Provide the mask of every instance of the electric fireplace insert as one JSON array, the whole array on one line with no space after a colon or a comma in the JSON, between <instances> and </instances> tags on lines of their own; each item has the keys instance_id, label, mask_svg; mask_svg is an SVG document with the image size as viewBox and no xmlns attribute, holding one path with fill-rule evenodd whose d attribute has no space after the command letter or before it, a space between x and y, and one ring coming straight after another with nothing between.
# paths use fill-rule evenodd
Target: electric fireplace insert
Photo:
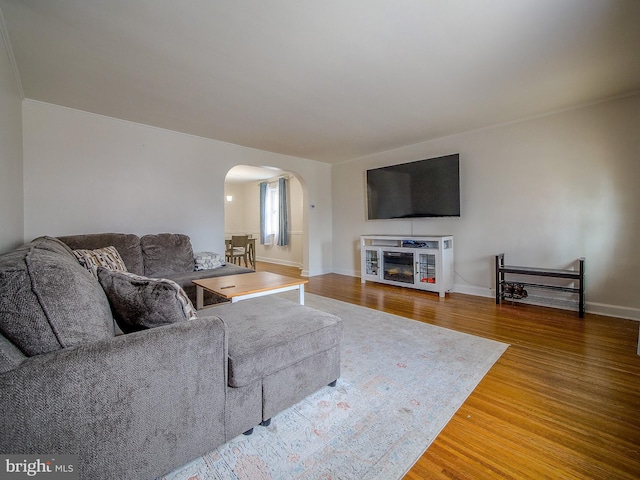
<instances>
[{"instance_id":1,"label":"electric fireplace insert","mask_svg":"<svg viewBox=\"0 0 640 480\"><path fill-rule=\"evenodd\" d=\"M409 252L383 251L383 263L384 267L383 272L383 276L385 280L414 284L414 276L413 253Z\"/></svg>"}]
</instances>

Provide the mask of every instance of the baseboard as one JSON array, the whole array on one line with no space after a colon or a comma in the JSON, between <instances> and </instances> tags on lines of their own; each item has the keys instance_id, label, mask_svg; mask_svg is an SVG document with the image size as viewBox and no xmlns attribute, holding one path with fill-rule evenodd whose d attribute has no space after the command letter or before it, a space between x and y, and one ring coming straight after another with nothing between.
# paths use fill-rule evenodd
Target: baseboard
<instances>
[{"instance_id":1,"label":"baseboard","mask_svg":"<svg viewBox=\"0 0 640 480\"><path fill-rule=\"evenodd\" d=\"M480 287L472 285L466 285L454 284L452 292L459 293L477 296L490 298L494 298L495 296L492 290L488 288Z\"/></svg>"},{"instance_id":2,"label":"baseboard","mask_svg":"<svg viewBox=\"0 0 640 480\"><path fill-rule=\"evenodd\" d=\"M300 268L301 270L302 266L300 263L296 262L274 259L272 258L256 257L256 261L267 263L269 263L279 265Z\"/></svg>"},{"instance_id":3,"label":"baseboard","mask_svg":"<svg viewBox=\"0 0 640 480\"><path fill-rule=\"evenodd\" d=\"M640 309L619 306L586 301L585 304L585 313L610 317L640 321ZM532 295L525 300L519 300L517 301L533 305L568 310L577 311L577 302L560 298L545 297ZM495 298L495 289L486 289L491 293L488 295L480 295ZM469 292L458 292L465 293L474 294ZM505 300L507 303L509 300Z\"/></svg>"},{"instance_id":4,"label":"baseboard","mask_svg":"<svg viewBox=\"0 0 640 480\"><path fill-rule=\"evenodd\" d=\"M586 302L585 309L587 313L596 314L606 316L640 321L640 309L598 303Z\"/></svg>"},{"instance_id":5,"label":"baseboard","mask_svg":"<svg viewBox=\"0 0 640 480\"><path fill-rule=\"evenodd\" d=\"M640 321L640 309L592 302L585 302L585 312L592 314L624 319ZM470 285L454 284L452 292L489 298L495 298L495 289ZM577 310L576 306L566 302L560 300L552 301L548 299L538 301L534 298L527 302L528 303L535 305L568 310ZM359 273L344 271L335 271L334 273L350 276L360 277Z\"/></svg>"},{"instance_id":6,"label":"baseboard","mask_svg":"<svg viewBox=\"0 0 640 480\"><path fill-rule=\"evenodd\" d=\"M361 276L359 272L354 272L353 270L341 269L335 269L330 273L334 273L336 274L360 278L360 276Z\"/></svg>"}]
</instances>

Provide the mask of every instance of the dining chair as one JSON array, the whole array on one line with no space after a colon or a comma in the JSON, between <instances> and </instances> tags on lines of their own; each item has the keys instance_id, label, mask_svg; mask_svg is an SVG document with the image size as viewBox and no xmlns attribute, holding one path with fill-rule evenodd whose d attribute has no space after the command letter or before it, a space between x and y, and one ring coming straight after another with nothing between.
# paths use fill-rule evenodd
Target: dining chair
<instances>
[{"instance_id":1,"label":"dining chair","mask_svg":"<svg viewBox=\"0 0 640 480\"><path fill-rule=\"evenodd\" d=\"M246 267L248 267L248 235L232 235L230 244L229 244L225 255L227 260L235 264L237 259L239 265L241 265L241 259L243 259Z\"/></svg>"}]
</instances>

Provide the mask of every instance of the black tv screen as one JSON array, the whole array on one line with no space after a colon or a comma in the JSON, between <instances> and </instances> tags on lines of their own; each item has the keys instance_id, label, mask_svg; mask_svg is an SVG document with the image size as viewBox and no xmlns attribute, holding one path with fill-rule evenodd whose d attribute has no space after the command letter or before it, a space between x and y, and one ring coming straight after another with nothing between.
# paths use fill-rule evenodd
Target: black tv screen
<instances>
[{"instance_id":1,"label":"black tv screen","mask_svg":"<svg viewBox=\"0 0 640 480\"><path fill-rule=\"evenodd\" d=\"M383 219L394 219L428 217L460 217L459 153L440 157L367 170L366 174L367 190L367 216L368 220Z\"/></svg>"}]
</instances>

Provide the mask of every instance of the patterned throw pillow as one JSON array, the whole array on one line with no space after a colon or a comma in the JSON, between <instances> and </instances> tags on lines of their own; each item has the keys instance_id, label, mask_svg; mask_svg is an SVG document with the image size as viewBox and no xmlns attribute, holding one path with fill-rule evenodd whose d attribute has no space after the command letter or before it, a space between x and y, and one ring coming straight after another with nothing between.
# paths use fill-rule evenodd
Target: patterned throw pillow
<instances>
[{"instance_id":1,"label":"patterned throw pillow","mask_svg":"<svg viewBox=\"0 0 640 480\"><path fill-rule=\"evenodd\" d=\"M97 272L98 280L102 286L109 301L113 315L123 332L128 333L197 318L196 310L188 297L182 288L172 280L159 278L150 278L133 274L128 272L115 271L104 267L98 267Z\"/></svg>"},{"instance_id":2,"label":"patterned throw pillow","mask_svg":"<svg viewBox=\"0 0 640 480\"><path fill-rule=\"evenodd\" d=\"M218 253L212 252L198 252L194 254L195 268L196 271L213 269L218 268L225 265L225 256Z\"/></svg>"},{"instance_id":3,"label":"patterned throw pillow","mask_svg":"<svg viewBox=\"0 0 640 480\"><path fill-rule=\"evenodd\" d=\"M102 248L93 250L81 249L73 250L74 254L82 266L95 273L95 269L102 267L117 271L127 272L127 269L122 258L116 248L112 246Z\"/></svg>"}]
</instances>

